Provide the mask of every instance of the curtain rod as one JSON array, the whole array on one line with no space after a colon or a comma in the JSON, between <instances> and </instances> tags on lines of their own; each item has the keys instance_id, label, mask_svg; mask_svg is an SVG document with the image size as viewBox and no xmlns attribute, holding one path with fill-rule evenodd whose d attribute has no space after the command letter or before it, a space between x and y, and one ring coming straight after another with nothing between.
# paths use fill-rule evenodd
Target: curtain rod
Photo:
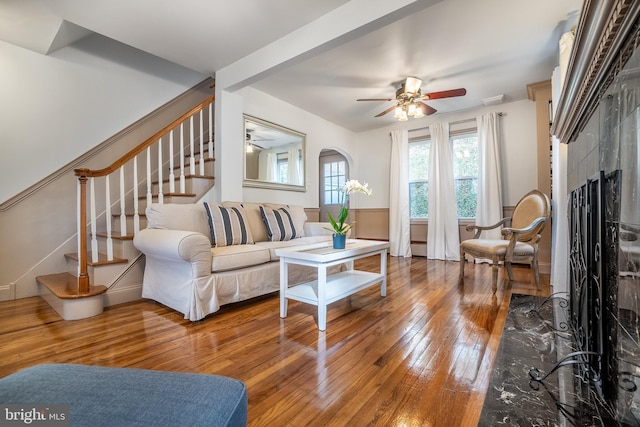
<instances>
[{"instance_id":1,"label":"curtain rod","mask_svg":"<svg viewBox=\"0 0 640 427\"><path fill-rule=\"evenodd\" d=\"M470 119L467 119L450 122L449 125L455 125L469 122L476 121L475 117ZM429 126L425 126L420 128L412 129L408 132L411 132L423 130L427 130ZM501 117L506 115L506 113L500 112L496 114Z\"/></svg>"}]
</instances>

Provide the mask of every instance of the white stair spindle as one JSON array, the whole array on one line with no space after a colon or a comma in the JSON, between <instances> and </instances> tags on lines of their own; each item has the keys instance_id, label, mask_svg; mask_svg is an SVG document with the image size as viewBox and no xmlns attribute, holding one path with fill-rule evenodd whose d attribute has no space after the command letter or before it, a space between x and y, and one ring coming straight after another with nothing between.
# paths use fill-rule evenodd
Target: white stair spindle
<instances>
[{"instance_id":1,"label":"white stair spindle","mask_svg":"<svg viewBox=\"0 0 640 427\"><path fill-rule=\"evenodd\" d=\"M200 134L200 140L199 145L200 143L199 167L200 175L204 175L204 144L203 137L204 139L203 122L203 110L200 110L199 115L199 120L200 124L199 128Z\"/></svg>"},{"instance_id":2,"label":"white stair spindle","mask_svg":"<svg viewBox=\"0 0 640 427\"><path fill-rule=\"evenodd\" d=\"M163 175L162 170L163 166L162 147L162 138L160 138L158 142L158 168L157 166L158 172L158 203L163 205Z\"/></svg>"},{"instance_id":3,"label":"white stair spindle","mask_svg":"<svg viewBox=\"0 0 640 427\"><path fill-rule=\"evenodd\" d=\"M184 175L185 169L185 163L184 140L184 123L181 123L180 126L180 184L180 193L184 194L186 192L185 173Z\"/></svg>"},{"instance_id":4,"label":"white stair spindle","mask_svg":"<svg viewBox=\"0 0 640 427\"><path fill-rule=\"evenodd\" d=\"M114 257L113 254L112 225L111 223L112 219L111 204L110 195L110 175L105 175L105 212L106 230L107 260L112 261Z\"/></svg>"},{"instance_id":5,"label":"white stair spindle","mask_svg":"<svg viewBox=\"0 0 640 427\"><path fill-rule=\"evenodd\" d=\"M125 195L125 188L124 169L124 165L120 167L120 205L121 209L120 214L120 236L126 236L127 232L126 210Z\"/></svg>"},{"instance_id":6,"label":"white stair spindle","mask_svg":"<svg viewBox=\"0 0 640 427\"><path fill-rule=\"evenodd\" d=\"M195 167L194 146L194 125L193 114L190 118L190 171L190 175L195 175Z\"/></svg>"},{"instance_id":7,"label":"white stair spindle","mask_svg":"<svg viewBox=\"0 0 640 427\"><path fill-rule=\"evenodd\" d=\"M149 207L152 203L152 189L151 166L151 156L150 147L148 147L146 151L146 181L147 185L146 200L146 206Z\"/></svg>"},{"instance_id":8,"label":"white stair spindle","mask_svg":"<svg viewBox=\"0 0 640 427\"><path fill-rule=\"evenodd\" d=\"M138 191L139 184L137 162L137 154L133 159L133 196L134 218L133 216L134 222L134 235L137 234L140 229L139 203L139 189Z\"/></svg>"},{"instance_id":9,"label":"white stair spindle","mask_svg":"<svg viewBox=\"0 0 640 427\"><path fill-rule=\"evenodd\" d=\"M95 178L91 177L90 180L90 199L91 233L91 244L92 262L98 262L98 245L96 233L96 213L95 190Z\"/></svg>"},{"instance_id":10,"label":"white stair spindle","mask_svg":"<svg viewBox=\"0 0 640 427\"><path fill-rule=\"evenodd\" d=\"M81 228L81 187L80 180L76 180L77 184L77 244L79 259L77 270L77 277L80 277L80 273L81 269L80 264L81 260L85 255L80 253L81 247L81 235L82 237Z\"/></svg>"},{"instance_id":11,"label":"white stair spindle","mask_svg":"<svg viewBox=\"0 0 640 427\"><path fill-rule=\"evenodd\" d=\"M211 160L213 157L213 101L209 106L209 133L208 152L208 156Z\"/></svg>"},{"instance_id":12,"label":"white stair spindle","mask_svg":"<svg viewBox=\"0 0 640 427\"><path fill-rule=\"evenodd\" d=\"M175 193L175 186L174 163L174 154L173 149L174 145L173 130L172 128L169 135L169 160L170 164L169 169L169 193Z\"/></svg>"},{"instance_id":13,"label":"white stair spindle","mask_svg":"<svg viewBox=\"0 0 640 427\"><path fill-rule=\"evenodd\" d=\"M94 180L94 178L89 178L89 203L91 211L91 262L98 262L98 238L96 235L96 190Z\"/></svg>"}]
</instances>

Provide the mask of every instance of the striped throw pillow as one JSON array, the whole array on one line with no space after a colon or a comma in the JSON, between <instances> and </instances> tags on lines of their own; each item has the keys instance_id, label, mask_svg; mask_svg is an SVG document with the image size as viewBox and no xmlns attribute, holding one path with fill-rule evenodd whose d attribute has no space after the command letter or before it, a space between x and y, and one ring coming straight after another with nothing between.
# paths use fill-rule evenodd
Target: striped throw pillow
<instances>
[{"instance_id":1,"label":"striped throw pillow","mask_svg":"<svg viewBox=\"0 0 640 427\"><path fill-rule=\"evenodd\" d=\"M208 219L208 223L211 237L212 247L219 247L243 244L253 244L254 241L242 207L234 207L226 208L217 204L210 204L206 202L204 204Z\"/></svg>"},{"instance_id":2,"label":"striped throw pillow","mask_svg":"<svg viewBox=\"0 0 640 427\"><path fill-rule=\"evenodd\" d=\"M261 215L266 227L268 236L270 241L286 241L300 237L300 232L296 230L292 216L288 209L283 207L276 209L264 206L260 206Z\"/></svg>"}]
</instances>

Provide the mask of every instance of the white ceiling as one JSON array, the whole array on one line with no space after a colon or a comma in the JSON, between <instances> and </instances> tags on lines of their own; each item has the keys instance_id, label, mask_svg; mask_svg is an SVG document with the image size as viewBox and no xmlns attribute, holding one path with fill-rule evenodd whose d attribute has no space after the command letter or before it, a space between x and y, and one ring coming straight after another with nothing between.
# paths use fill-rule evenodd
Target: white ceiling
<instances>
[{"instance_id":1,"label":"white ceiling","mask_svg":"<svg viewBox=\"0 0 640 427\"><path fill-rule=\"evenodd\" d=\"M392 98L398 85L409 75L423 79L422 93L465 87L467 96L427 102L441 114L483 106L482 99L503 94L505 102L526 99L526 85L548 79L557 62L559 36L575 21L583 0L416 0L420 10L407 17L389 14L389 24L329 50L296 62L254 83L253 87L349 129L360 131L388 125L395 121L390 113L380 119L372 117L393 104L388 102L355 102L359 98ZM0 0L0 39L46 54L91 32L95 32L202 73L210 75L343 5L350 0L180 0Z\"/></svg>"}]
</instances>

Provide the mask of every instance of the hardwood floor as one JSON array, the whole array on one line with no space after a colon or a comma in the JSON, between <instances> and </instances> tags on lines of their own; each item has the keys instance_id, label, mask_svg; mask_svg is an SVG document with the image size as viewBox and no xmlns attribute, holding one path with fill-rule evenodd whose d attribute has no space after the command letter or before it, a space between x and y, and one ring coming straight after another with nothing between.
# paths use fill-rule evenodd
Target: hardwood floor
<instances>
[{"instance_id":1,"label":"hardwood floor","mask_svg":"<svg viewBox=\"0 0 640 427\"><path fill-rule=\"evenodd\" d=\"M70 363L226 375L246 382L249 398L249 426L287 426L368 425L395 426L474 426L478 422L512 292L549 295L549 277L542 274L543 291L536 292L528 267L514 267L515 280L509 287L501 268L497 294L491 292L491 271L490 266L467 264L465 286L457 286L459 263L413 258L409 259L390 257L388 263L388 290L386 299L380 296L379 287L373 287L328 306L326 332L318 331L316 307L290 300L287 319L279 319L279 297L275 294L227 306L202 321L193 323L183 319L179 313L147 300L110 307L101 315L84 320L64 321L39 297L0 303L0 377L39 363ZM356 269L377 271L379 257L356 261Z\"/></svg>"}]
</instances>

